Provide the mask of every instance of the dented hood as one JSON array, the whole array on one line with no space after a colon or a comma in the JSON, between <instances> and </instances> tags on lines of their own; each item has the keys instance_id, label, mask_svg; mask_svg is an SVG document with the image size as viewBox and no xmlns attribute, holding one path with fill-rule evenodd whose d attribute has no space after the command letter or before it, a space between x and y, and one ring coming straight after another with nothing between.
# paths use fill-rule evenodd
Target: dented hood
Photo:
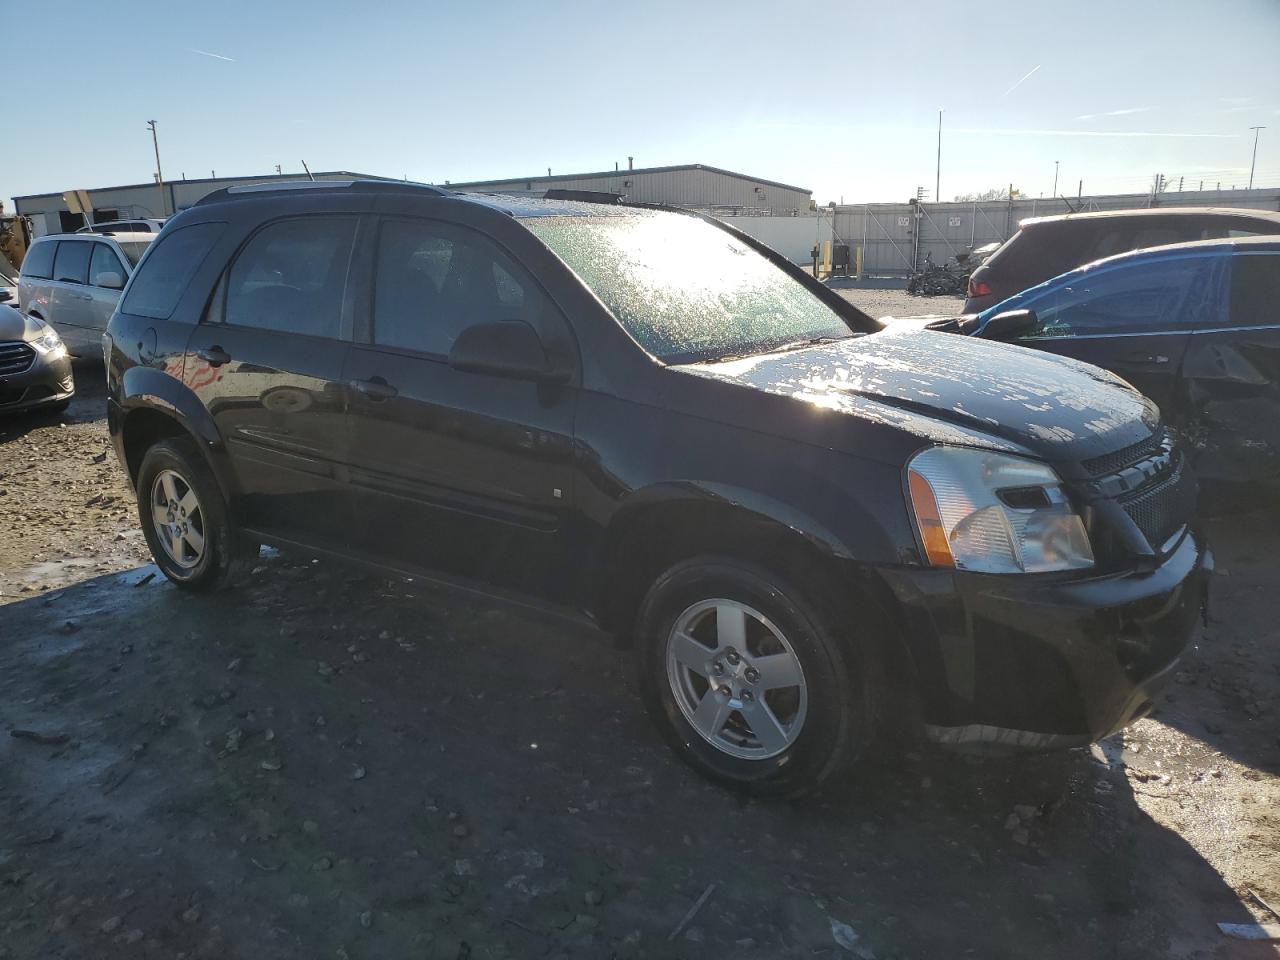
<instances>
[{"instance_id":1,"label":"dented hood","mask_svg":"<svg viewBox=\"0 0 1280 960\"><path fill-rule=\"evenodd\" d=\"M1006 344L921 330L888 331L810 347L716 363L684 365L681 370L888 424L914 433L927 440L1025 450L1049 460L1077 460L1095 457L1146 439L1160 423L1156 406L1118 377L1092 365Z\"/></svg>"}]
</instances>

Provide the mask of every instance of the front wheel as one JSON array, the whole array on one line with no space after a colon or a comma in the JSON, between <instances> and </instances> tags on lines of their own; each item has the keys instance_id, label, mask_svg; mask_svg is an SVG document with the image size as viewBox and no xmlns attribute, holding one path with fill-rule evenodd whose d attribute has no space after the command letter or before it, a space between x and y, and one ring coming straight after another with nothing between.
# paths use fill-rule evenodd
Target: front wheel
<instances>
[{"instance_id":1,"label":"front wheel","mask_svg":"<svg viewBox=\"0 0 1280 960\"><path fill-rule=\"evenodd\" d=\"M138 510L143 532L155 562L168 579L183 588L204 591L232 583L251 562L253 552L234 527L214 475L192 442L180 438L158 441L144 455L137 479Z\"/></svg>"},{"instance_id":2,"label":"front wheel","mask_svg":"<svg viewBox=\"0 0 1280 960\"><path fill-rule=\"evenodd\" d=\"M810 792L853 763L872 739L874 684L868 646L834 634L822 612L798 590L761 569L726 558L702 557L677 564L659 577L644 600L638 621L637 652L640 684L646 705L668 742L684 760L710 778L752 794L793 796Z\"/></svg>"}]
</instances>

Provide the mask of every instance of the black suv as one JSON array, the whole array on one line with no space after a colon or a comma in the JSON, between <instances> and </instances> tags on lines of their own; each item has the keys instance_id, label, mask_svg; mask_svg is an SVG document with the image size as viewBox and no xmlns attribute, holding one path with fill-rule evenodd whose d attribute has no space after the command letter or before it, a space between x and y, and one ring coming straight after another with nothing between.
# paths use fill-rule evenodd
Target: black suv
<instances>
[{"instance_id":1,"label":"black suv","mask_svg":"<svg viewBox=\"0 0 1280 960\"><path fill-rule=\"evenodd\" d=\"M1202 603L1209 553L1191 521L1195 483L1151 402L1099 368L1010 346L936 333L890 333L758 242L712 219L682 211L453 193L419 185L356 181L241 187L218 192L169 221L131 279L107 333L110 429L156 563L176 585L204 590L234 579L265 543L359 561L383 570L462 582L583 614L633 647L646 704L676 751L707 775L757 793L798 793L824 782L892 728L923 730L936 742L987 748L1073 746L1107 735L1148 710L1153 689L1178 660Z\"/></svg>"}]
</instances>

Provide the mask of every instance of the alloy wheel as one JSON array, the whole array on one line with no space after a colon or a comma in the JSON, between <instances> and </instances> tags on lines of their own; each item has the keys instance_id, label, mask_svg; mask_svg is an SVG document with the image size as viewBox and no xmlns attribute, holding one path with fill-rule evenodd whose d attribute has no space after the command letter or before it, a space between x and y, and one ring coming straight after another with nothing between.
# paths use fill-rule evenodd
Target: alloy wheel
<instances>
[{"instance_id":1,"label":"alloy wheel","mask_svg":"<svg viewBox=\"0 0 1280 960\"><path fill-rule=\"evenodd\" d=\"M204 515L194 489L178 472L165 468L157 474L152 484L151 497L151 518L156 538L169 559L184 570L193 569L199 564L204 554L206 544Z\"/></svg>"},{"instance_id":2,"label":"alloy wheel","mask_svg":"<svg viewBox=\"0 0 1280 960\"><path fill-rule=\"evenodd\" d=\"M786 637L765 615L742 603L726 599L708 599L690 606L676 620L666 644L667 675L675 701L685 717L703 738L721 751L735 758L761 760L772 758L787 750L800 735L808 706L807 687L800 661Z\"/></svg>"}]
</instances>

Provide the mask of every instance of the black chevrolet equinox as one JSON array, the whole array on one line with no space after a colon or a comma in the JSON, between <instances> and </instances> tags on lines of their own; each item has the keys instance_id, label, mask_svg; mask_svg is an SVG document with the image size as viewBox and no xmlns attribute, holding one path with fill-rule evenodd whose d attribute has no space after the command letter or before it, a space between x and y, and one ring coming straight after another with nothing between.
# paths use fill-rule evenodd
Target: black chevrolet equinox
<instances>
[{"instance_id":1,"label":"black chevrolet equinox","mask_svg":"<svg viewBox=\"0 0 1280 960\"><path fill-rule=\"evenodd\" d=\"M158 567L178 586L204 591L235 580L265 544L463 585L589 618L634 650L644 701L674 750L706 775L754 793L798 794L829 780L890 734L905 731L971 750L1085 745L1144 715L1187 642L1204 599L1210 555L1193 519L1196 482L1154 405L1117 377L1085 364L1007 345L928 332L888 332L760 243L713 219L681 210L476 195L392 182L344 181L227 188L170 220L131 278L106 334L110 434L136 491L141 522Z\"/></svg>"}]
</instances>

